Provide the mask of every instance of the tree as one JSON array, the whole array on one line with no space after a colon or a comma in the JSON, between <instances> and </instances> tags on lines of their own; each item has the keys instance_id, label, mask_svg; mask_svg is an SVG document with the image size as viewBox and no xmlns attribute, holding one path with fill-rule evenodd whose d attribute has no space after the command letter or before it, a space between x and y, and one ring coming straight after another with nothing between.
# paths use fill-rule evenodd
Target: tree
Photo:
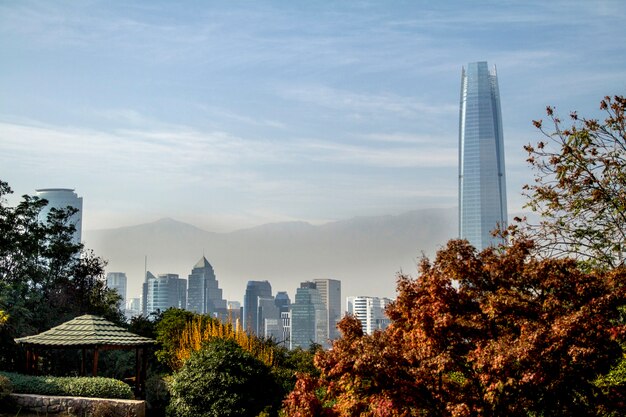
<instances>
[{"instance_id":1,"label":"tree","mask_svg":"<svg viewBox=\"0 0 626 417\"><path fill-rule=\"evenodd\" d=\"M181 369L172 376L170 387L171 394L170 411L173 415L181 417L255 416L280 404L281 394L278 384L271 376L269 367L241 348L235 341L216 338L206 343L203 349L194 352Z\"/></svg>"},{"instance_id":2,"label":"tree","mask_svg":"<svg viewBox=\"0 0 626 417\"><path fill-rule=\"evenodd\" d=\"M21 357L14 342L14 338L33 334L46 330L76 316L87 313L100 315L119 323L124 319L117 306L119 296L107 289L103 277L105 262L90 252L82 251L82 245L72 242L74 227L69 220L75 209L51 209L45 222L40 220L40 214L48 201L27 195L14 207L8 206L6 197L13 192L6 182L0 181L0 309L9 316L0 330L0 368L11 370L17 366L16 359Z\"/></svg>"},{"instance_id":3,"label":"tree","mask_svg":"<svg viewBox=\"0 0 626 417\"><path fill-rule=\"evenodd\" d=\"M286 415L311 416L503 416L543 416L595 415L620 405L610 403L594 381L598 375L606 374L623 354L619 342L626 331L626 326L619 319L619 308L626 300L626 268L582 272L573 259L538 259L531 256L532 244L524 240L515 240L506 248L485 250L479 254L465 241L449 241L446 248L439 251L434 262L422 259L416 280L403 275L398 279L398 297L386 311L392 324L384 331L364 336L357 320L348 316L339 324L343 335L330 350L317 353L315 363L321 373L320 377L303 376L285 402Z\"/></svg>"},{"instance_id":4,"label":"tree","mask_svg":"<svg viewBox=\"0 0 626 417\"><path fill-rule=\"evenodd\" d=\"M546 138L533 146L529 145L525 147L529 155L528 162L536 170L535 183L524 187L530 200L527 206L542 216L542 220L537 224L528 224L527 230L537 243L537 251L547 257L566 255L589 261L593 264L611 268L626 263L626 120L624 114L626 99L623 95L612 98L606 97L600 102L600 109L607 114L604 122L579 116L574 112L570 114L572 125L565 128L552 107L547 107L547 114L550 119L553 130L547 130L541 120L532 122Z\"/></svg>"}]
</instances>

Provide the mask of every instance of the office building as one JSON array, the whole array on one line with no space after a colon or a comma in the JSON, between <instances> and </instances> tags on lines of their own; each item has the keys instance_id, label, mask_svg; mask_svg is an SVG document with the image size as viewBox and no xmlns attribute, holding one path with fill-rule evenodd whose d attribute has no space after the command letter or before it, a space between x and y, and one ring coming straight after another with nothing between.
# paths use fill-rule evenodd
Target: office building
<instances>
[{"instance_id":1,"label":"office building","mask_svg":"<svg viewBox=\"0 0 626 417\"><path fill-rule=\"evenodd\" d=\"M121 272L109 272L106 276L106 282L107 288L116 290L116 291L121 297L119 304L120 309L124 310L126 306L126 302L127 298L126 294L127 290L127 277L125 273Z\"/></svg>"},{"instance_id":2,"label":"office building","mask_svg":"<svg viewBox=\"0 0 626 417\"><path fill-rule=\"evenodd\" d=\"M291 323L290 346L291 350L299 346L306 349L313 343L319 344L326 348L329 346L328 341L328 323L327 310L325 306L314 282L303 282L297 290L295 297L295 301L291 306Z\"/></svg>"},{"instance_id":3,"label":"office building","mask_svg":"<svg viewBox=\"0 0 626 417\"><path fill-rule=\"evenodd\" d=\"M141 304L141 298L128 298L126 302L125 309L124 313L127 320L129 320L136 316L142 315Z\"/></svg>"},{"instance_id":4,"label":"office building","mask_svg":"<svg viewBox=\"0 0 626 417\"><path fill-rule=\"evenodd\" d=\"M186 308L187 280L179 278L178 274L160 274L156 277L148 271L144 289L146 295L145 310L146 314L150 314L156 312L162 312L172 307L182 309Z\"/></svg>"},{"instance_id":5,"label":"office building","mask_svg":"<svg viewBox=\"0 0 626 417\"><path fill-rule=\"evenodd\" d=\"M469 63L462 72L459 131L459 236L467 240L479 250L501 243L501 239L492 236L492 231L498 227L506 229L507 223L506 184L502 121L498 83L495 67L490 71L486 62Z\"/></svg>"},{"instance_id":6,"label":"office building","mask_svg":"<svg viewBox=\"0 0 626 417\"><path fill-rule=\"evenodd\" d=\"M244 329L258 335L262 333L263 329L258 321L258 309L259 305L258 300L261 297L271 297L272 293L271 284L267 281L248 281L244 297L243 320L243 325Z\"/></svg>"},{"instance_id":7,"label":"office building","mask_svg":"<svg viewBox=\"0 0 626 417\"><path fill-rule=\"evenodd\" d=\"M326 309L327 319L327 332L329 340L335 340L340 336L337 328L337 324L341 318L342 314L341 303L341 283L339 280L329 279L315 279L314 282Z\"/></svg>"},{"instance_id":8,"label":"office building","mask_svg":"<svg viewBox=\"0 0 626 417\"><path fill-rule=\"evenodd\" d=\"M196 264L193 268L191 273L188 277L187 309L196 313L207 314L222 320L227 320L228 314L226 300L222 298L222 289L220 289L213 269L207 259L203 256Z\"/></svg>"},{"instance_id":9,"label":"office building","mask_svg":"<svg viewBox=\"0 0 626 417\"><path fill-rule=\"evenodd\" d=\"M76 194L73 189L59 188L36 189L37 197L47 200L48 203L39 215L40 221L46 221L49 213L52 208L63 209L70 207L76 211L69 219L69 223L73 225L75 229L72 241L76 244L80 244L82 241L82 221L83 199Z\"/></svg>"},{"instance_id":10,"label":"office building","mask_svg":"<svg viewBox=\"0 0 626 417\"><path fill-rule=\"evenodd\" d=\"M392 300L385 298L362 296L351 297L347 297L347 313L357 318L361 323L363 333L371 335L376 330L383 330L391 323L385 313L385 308Z\"/></svg>"},{"instance_id":11,"label":"office building","mask_svg":"<svg viewBox=\"0 0 626 417\"><path fill-rule=\"evenodd\" d=\"M278 291L275 297L275 303L281 313L285 312L289 312L291 301L287 292L283 291Z\"/></svg>"},{"instance_id":12,"label":"office building","mask_svg":"<svg viewBox=\"0 0 626 417\"><path fill-rule=\"evenodd\" d=\"M227 301L227 321L237 327L242 326L242 310L241 303L237 301Z\"/></svg>"},{"instance_id":13,"label":"office building","mask_svg":"<svg viewBox=\"0 0 626 417\"><path fill-rule=\"evenodd\" d=\"M258 312L257 316L259 331L258 335L266 338L270 338L277 342L281 342L283 339L283 328L279 309L276 304L274 297L270 296L271 297L258 297Z\"/></svg>"}]
</instances>

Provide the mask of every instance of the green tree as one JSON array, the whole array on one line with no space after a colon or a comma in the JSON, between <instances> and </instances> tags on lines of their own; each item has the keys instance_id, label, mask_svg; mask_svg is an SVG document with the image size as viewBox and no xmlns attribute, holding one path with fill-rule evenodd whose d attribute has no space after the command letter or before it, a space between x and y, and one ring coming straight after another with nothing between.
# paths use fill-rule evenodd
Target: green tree
<instances>
[{"instance_id":1,"label":"green tree","mask_svg":"<svg viewBox=\"0 0 626 417\"><path fill-rule=\"evenodd\" d=\"M173 375L170 384L171 400L169 409L172 415L182 417L255 416L264 411L276 410L282 398L280 388L272 376L269 367L244 350L235 341L216 338L208 342L203 349L194 352L181 369Z\"/></svg>"},{"instance_id":2,"label":"green tree","mask_svg":"<svg viewBox=\"0 0 626 417\"><path fill-rule=\"evenodd\" d=\"M538 252L547 257L563 255L589 261L593 264L611 268L626 263L626 122L624 114L626 99L623 95L612 98L606 97L600 102L600 109L607 115L603 122L582 117L575 112L570 114L571 126L565 128L552 107L547 107L547 114L551 122L549 130L541 120L532 122L545 137L534 146L527 145L528 161L536 173L534 184L524 186L529 200L527 207L541 215L541 220L536 224L527 224L526 230L536 242Z\"/></svg>"},{"instance_id":3,"label":"green tree","mask_svg":"<svg viewBox=\"0 0 626 417\"><path fill-rule=\"evenodd\" d=\"M417 279L401 275L398 282L398 297L387 310L392 324L384 331L364 336L357 320L348 316L339 324L343 337L334 343L332 349L318 353L314 361L321 373L320 377L303 376L285 402L285 414L301 416L503 416L585 416L614 411L624 413L624 404L612 403L594 381L598 375L607 374L622 356L619 340L626 330L626 325L619 321L620 307L626 300L626 269L582 271L573 259L538 259L530 255L532 247L531 242L516 240L509 247L498 250L491 248L479 253L465 241L450 241L433 262L423 258Z\"/></svg>"},{"instance_id":4,"label":"green tree","mask_svg":"<svg viewBox=\"0 0 626 417\"><path fill-rule=\"evenodd\" d=\"M0 327L0 367L9 370L17 367L16 359L21 358L13 338L33 334L46 330L76 316L87 313L100 315L119 323L124 319L117 306L119 296L107 289L103 277L105 262L91 253L82 251L82 245L73 243L72 239L74 227L69 220L74 212L71 208L50 210L46 221L40 221L40 214L48 201L25 195L16 207L8 206L6 197L13 192L6 182L0 181L0 309L9 315L6 323Z\"/></svg>"}]
</instances>

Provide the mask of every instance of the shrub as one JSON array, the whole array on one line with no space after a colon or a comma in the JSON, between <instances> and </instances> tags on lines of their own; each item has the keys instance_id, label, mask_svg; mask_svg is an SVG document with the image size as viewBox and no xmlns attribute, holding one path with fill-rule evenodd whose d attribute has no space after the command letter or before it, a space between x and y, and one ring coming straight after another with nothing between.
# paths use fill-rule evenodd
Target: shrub
<instances>
[{"instance_id":1,"label":"shrub","mask_svg":"<svg viewBox=\"0 0 626 417\"><path fill-rule=\"evenodd\" d=\"M241 348L235 341L216 338L206 343L201 350L193 352L182 368L172 376L170 387L172 398L168 411L171 415L179 417L256 416L265 409L278 408L281 400L280 388L270 373L269 367Z\"/></svg>"},{"instance_id":2,"label":"shrub","mask_svg":"<svg viewBox=\"0 0 626 417\"><path fill-rule=\"evenodd\" d=\"M63 377L41 376L31 376L13 373L0 372L0 376L6 377L11 383L14 392L18 393L48 395L67 396L76 396L102 398L133 399L133 394L131 388L123 382L118 380L108 378L96 377Z\"/></svg>"},{"instance_id":3,"label":"shrub","mask_svg":"<svg viewBox=\"0 0 626 417\"><path fill-rule=\"evenodd\" d=\"M5 376L0 375L0 403L11 394L12 390L12 385L9 379Z\"/></svg>"}]
</instances>

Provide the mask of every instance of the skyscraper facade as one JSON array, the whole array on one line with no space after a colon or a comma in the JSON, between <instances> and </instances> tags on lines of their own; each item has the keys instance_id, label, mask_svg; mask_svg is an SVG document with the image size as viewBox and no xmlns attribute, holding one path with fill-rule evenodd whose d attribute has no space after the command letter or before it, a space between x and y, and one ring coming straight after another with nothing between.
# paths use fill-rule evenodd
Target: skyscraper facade
<instances>
[{"instance_id":1,"label":"skyscraper facade","mask_svg":"<svg viewBox=\"0 0 626 417\"><path fill-rule=\"evenodd\" d=\"M466 239L479 250L499 244L500 240L490 233L498 227L506 228L507 222L506 184L501 109L496 69L490 70L486 62L469 63L462 71L459 130L459 237Z\"/></svg>"},{"instance_id":2,"label":"skyscraper facade","mask_svg":"<svg viewBox=\"0 0 626 417\"><path fill-rule=\"evenodd\" d=\"M370 335L376 330L383 330L391 323L385 313L385 308L392 300L385 298L362 296L354 296L352 297L347 297L347 313L357 318L361 323L363 332Z\"/></svg>"},{"instance_id":3,"label":"skyscraper facade","mask_svg":"<svg viewBox=\"0 0 626 417\"><path fill-rule=\"evenodd\" d=\"M267 281L248 281L244 297L243 318L243 327L245 330L253 332L255 334L259 335L263 332L262 325L258 321L258 311L259 303L258 301L259 297L271 297L272 293L271 284Z\"/></svg>"},{"instance_id":4,"label":"skyscraper facade","mask_svg":"<svg viewBox=\"0 0 626 417\"><path fill-rule=\"evenodd\" d=\"M222 298L222 289L220 289L213 269L207 259L203 256L192 269L192 273L188 277L187 309L191 311L203 314L209 314L214 317L224 320L228 318L227 304L226 300Z\"/></svg>"},{"instance_id":5,"label":"skyscraper facade","mask_svg":"<svg viewBox=\"0 0 626 417\"><path fill-rule=\"evenodd\" d=\"M182 309L186 307L187 280L179 278L178 274L160 274L156 277L148 271L145 285L146 301L146 314L157 312L162 312L171 307Z\"/></svg>"},{"instance_id":6,"label":"skyscraper facade","mask_svg":"<svg viewBox=\"0 0 626 417\"><path fill-rule=\"evenodd\" d=\"M78 244L82 242L82 219L83 199L76 194L73 189L57 188L36 189L37 197L47 200L49 202L40 214L40 221L46 221L48 214L52 208L63 209L71 207L77 210L69 219L69 221L75 228L73 239L73 243Z\"/></svg>"},{"instance_id":7,"label":"skyscraper facade","mask_svg":"<svg viewBox=\"0 0 626 417\"><path fill-rule=\"evenodd\" d=\"M122 298L119 303L120 308L123 310L125 309L127 297L127 277L125 273L121 272L109 272L106 276L106 281L107 287L111 289L115 289Z\"/></svg>"},{"instance_id":8,"label":"skyscraper facade","mask_svg":"<svg viewBox=\"0 0 626 417\"><path fill-rule=\"evenodd\" d=\"M340 336L337 328L337 324L341 318L342 313L341 306L341 283L339 280L331 279L315 279L314 282L327 311L327 333L329 339L334 340Z\"/></svg>"},{"instance_id":9,"label":"skyscraper facade","mask_svg":"<svg viewBox=\"0 0 626 417\"><path fill-rule=\"evenodd\" d=\"M291 307L291 323L290 346L291 349L298 347L306 349L313 343L321 344L324 347L328 347L328 324L327 311L326 307L322 301L320 294L314 282L303 282L296 291L295 300Z\"/></svg>"}]
</instances>

